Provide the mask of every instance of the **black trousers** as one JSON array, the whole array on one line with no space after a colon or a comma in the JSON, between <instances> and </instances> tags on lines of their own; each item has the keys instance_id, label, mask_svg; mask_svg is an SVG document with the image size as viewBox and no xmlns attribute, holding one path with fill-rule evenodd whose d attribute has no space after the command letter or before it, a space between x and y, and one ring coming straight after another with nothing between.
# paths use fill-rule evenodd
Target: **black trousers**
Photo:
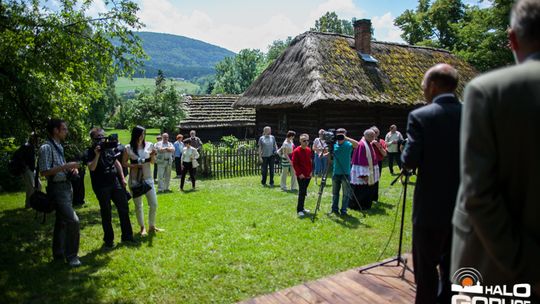
<instances>
[{"instance_id":1,"label":"black trousers","mask_svg":"<svg viewBox=\"0 0 540 304\"><path fill-rule=\"evenodd\" d=\"M175 160L175 166L176 176L181 176L182 172L181 166L182 164L181 157L175 157L174 162Z\"/></svg>"},{"instance_id":2,"label":"black trousers","mask_svg":"<svg viewBox=\"0 0 540 304\"><path fill-rule=\"evenodd\" d=\"M378 202L379 200L379 181L378 181L373 185L374 189L372 195L373 193L373 201ZM381 176L382 172L382 161L380 161L378 162L379 170L379 176Z\"/></svg>"},{"instance_id":3,"label":"black trousers","mask_svg":"<svg viewBox=\"0 0 540 304\"><path fill-rule=\"evenodd\" d=\"M413 225L413 258L415 279L417 286L416 299L415 304L434 303L445 304L450 303L451 297L451 286L449 268L450 270L450 257L452 233L451 227L440 228L428 227L420 227L417 225Z\"/></svg>"},{"instance_id":4,"label":"black trousers","mask_svg":"<svg viewBox=\"0 0 540 304\"><path fill-rule=\"evenodd\" d=\"M353 190L349 202L349 208L355 210L365 210L370 209L374 200L375 196L375 191L378 189L374 186L379 184L368 186L370 185L355 185L351 184Z\"/></svg>"},{"instance_id":5,"label":"black trousers","mask_svg":"<svg viewBox=\"0 0 540 304\"><path fill-rule=\"evenodd\" d=\"M79 206L84 204L85 202L85 185L84 183L85 171L84 167L79 170L79 178L76 179L71 181L73 192L73 200L72 204L75 206Z\"/></svg>"},{"instance_id":6,"label":"black trousers","mask_svg":"<svg viewBox=\"0 0 540 304\"><path fill-rule=\"evenodd\" d=\"M128 241L133 239L133 233L129 215L129 207L125 189L124 189L119 185L109 187L94 189L94 191L99 202L102 223L102 227L104 232L104 237L103 239L106 244L112 243L114 239L114 233L112 225L112 211L111 200L112 200L117 210L120 222L121 230L121 241Z\"/></svg>"},{"instance_id":7,"label":"black trousers","mask_svg":"<svg viewBox=\"0 0 540 304\"><path fill-rule=\"evenodd\" d=\"M309 185L311 178L305 178L303 179L297 178L298 183L299 187L298 197L297 208L297 212L300 212L304 210L305 196L306 198L307 193L307 189Z\"/></svg>"},{"instance_id":8,"label":"black trousers","mask_svg":"<svg viewBox=\"0 0 540 304\"><path fill-rule=\"evenodd\" d=\"M195 188L195 184L196 180L195 176L196 172L196 168L193 168L192 163L190 162L183 162L183 166L184 168L182 172L181 177L180 189L182 189L183 191L184 186L185 178L187 174L188 170L189 171L190 177L192 184L192 188Z\"/></svg>"},{"instance_id":9,"label":"black trousers","mask_svg":"<svg viewBox=\"0 0 540 304\"><path fill-rule=\"evenodd\" d=\"M266 185L267 176L269 170L270 183L269 183L272 187L274 184L274 155L267 157L262 157L263 161L262 162L262 177L261 184Z\"/></svg>"},{"instance_id":10,"label":"black trousers","mask_svg":"<svg viewBox=\"0 0 540 304\"><path fill-rule=\"evenodd\" d=\"M154 167L153 176L154 180L157 180L158 164L156 163L155 162Z\"/></svg>"},{"instance_id":11,"label":"black trousers","mask_svg":"<svg viewBox=\"0 0 540 304\"><path fill-rule=\"evenodd\" d=\"M401 161L400 155L402 154L399 152L388 152L388 162L389 170L393 175L394 170L393 169L394 160L396 160L398 166L401 171L402 166Z\"/></svg>"}]
</instances>

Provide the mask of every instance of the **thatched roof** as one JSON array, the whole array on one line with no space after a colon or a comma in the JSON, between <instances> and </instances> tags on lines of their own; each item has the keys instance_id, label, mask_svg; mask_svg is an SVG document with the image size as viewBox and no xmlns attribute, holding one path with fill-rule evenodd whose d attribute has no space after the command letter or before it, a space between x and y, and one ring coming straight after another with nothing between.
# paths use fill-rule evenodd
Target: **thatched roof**
<instances>
[{"instance_id":1,"label":"thatched roof","mask_svg":"<svg viewBox=\"0 0 540 304\"><path fill-rule=\"evenodd\" d=\"M455 66L460 74L459 94L463 90L464 84L474 77L477 73L473 67L445 50L391 43L372 41L372 55L379 63L364 62L354 47L354 38L345 35L311 32L307 32L296 37L282 55L260 75L235 104L235 106L263 107L286 106L300 106L307 107L318 102L340 103L353 102L409 106L424 104L424 97L420 86L423 75L433 65L444 62Z\"/></svg>"},{"instance_id":2,"label":"thatched roof","mask_svg":"<svg viewBox=\"0 0 540 304\"><path fill-rule=\"evenodd\" d=\"M186 118L182 120L179 126L180 129L200 129L226 127L244 127L255 126L255 110L251 108L232 108L233 103L238 100L239 96L223 96L202 95L198 96L187 96L184 100L184 108L186 112Z\"/></svg>"}]
</instances>

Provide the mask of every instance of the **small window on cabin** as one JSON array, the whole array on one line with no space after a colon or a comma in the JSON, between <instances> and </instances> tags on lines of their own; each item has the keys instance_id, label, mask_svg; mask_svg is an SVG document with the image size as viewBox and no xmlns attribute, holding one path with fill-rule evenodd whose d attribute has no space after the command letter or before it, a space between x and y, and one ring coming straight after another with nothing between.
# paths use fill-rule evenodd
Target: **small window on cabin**
<instances>
[{"instance_id":1,"label":"small window on cabin","mask_svg":"<svg viewBox=\"0 0 540 304\"><path fill-rule=\"evenodd\" d=\"M287 120L287 114L284 113L279 115L278 128L279 133L284 134L288 131Z\"/></svg>"}]
</instances>

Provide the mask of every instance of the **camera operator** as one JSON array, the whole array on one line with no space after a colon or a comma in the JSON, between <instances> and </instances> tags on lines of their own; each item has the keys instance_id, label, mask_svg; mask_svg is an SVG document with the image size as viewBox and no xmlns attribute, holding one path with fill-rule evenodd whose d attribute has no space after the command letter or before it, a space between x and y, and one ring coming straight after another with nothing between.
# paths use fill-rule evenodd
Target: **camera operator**
<instances>
[{"instance_id":1,"label":"camera operator","mask_svg":"<svg viewBox=\"0 0 540 304\"><path fill-rule=\"evenodd\" d=\"M112 225L111 204L112 199L117 209L120 221L122 236L121 235L122 242L129 242L133 241L133 234L129 214L128 200L125 189L126 183L120 162L117 159L117 154L120 153L117 149L118 145L117 137L112 136L107 138L104 132L101 128L93 128L90 133L93 146L87 150L87 160L90 173L93 190L99 202L102 224L104 235L103 239L105 248L112 248L114 245L114 234Z\"/></svg>"},{"instance_id":2,"label":"camera operator","mask_svg":"<svg viewBox=\"0 0 540 304\"><path fill-rule=\"evenodd\" d=\"M66 138L68 131L65 121L58 119L50 119L47 124L46 129L49 136L48 140L40 147L39 156L39 168L41 175L47 178L47 194L55 206L55 221L52 244L53 256L54 260L61 260L66 259L71 267L77 267L81 265L78 255L80 238L80 228L79 219L72 206L73 193L70 181L71 176L77 175L79 164L75 162L66 163L64 155L64 149L61 143Z\"/></svg>"},{"instance_id":3,"label":"camera operator","mask_svg":"<svg viewBox=\"0 0 540 304\"><path fill-rule=\"evenodd\" d=\"M332 188L332 213L337 214L341 214L341 216L347 216L347 207L348 209L350 186L349 186L351 166L351 160L353 149L357 149L359 142L346 136L346 131L343 127L336 130L334 149L333 150L334 160L333 165ZM341 213L339 213L339 195L341 187L343 189Z\"/></svg>"}]
</instances>

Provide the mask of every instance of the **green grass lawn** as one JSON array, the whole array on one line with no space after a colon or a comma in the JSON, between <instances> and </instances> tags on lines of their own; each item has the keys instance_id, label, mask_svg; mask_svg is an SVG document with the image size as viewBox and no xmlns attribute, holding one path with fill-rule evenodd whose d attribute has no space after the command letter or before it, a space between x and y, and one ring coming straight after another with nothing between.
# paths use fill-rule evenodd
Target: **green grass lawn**
<instances>
[{"instance_id":1,"label":"green grass lawn","mask_svg":"<svg viewBox=\"0 0 540 304\"><path fill-rule=\"evenodd\" d=\"M125 145L129 144L131 136L131 130L123 129L105 129L106 134L107 136L111 134L118 134L119 142ZM161 133L159 129L146 129L146 135L145 140L154 143L156 143L156 136Z\"/></svg>"},{"instance_id":2,"label":"green grass lawn","mask_svg":"<svg viewBox=\"0 0 540 304\"><path fill-rule=\"evenodd\" d=\"M353 210L347 219L326 215L330 208L331 186L327 186L323 195L322 209L314 224L309 218L299 219L296 214L296 194L282 191L278 188L262 188L258 177L197 181L197 191L178 192L178 179L172 182L173 193L158 195L157 226L167 230L154 236L143 237L136 235L136 244L129 246L120 245L109 251L102 249L102 232L98 205L87 178L87 204L77 210L81 224L80 256L84 266L70 270L65 264L52 261L50 250L54 216L48 217L45 224L40 224L41 218L34 219L34 211L23 209L24 199L23 193L0 194L0 257L0 303L201 303L230 303L292 286L376 261L392 230L402 187L398 185L390 187L391 177L384 168L380 201L365 216ZM405 251L410 251L411 236L410 207L406 209ZM305 208L313 209L316 202L318 188L311 182ZM399 226L398 220L394 237L383 258L396 255ZM138 231L132 202L129 201L133 231ZM114 211L114 227L119 240L119 224ZM413 190L410 186L408 203L409 207Z\"/></svg>"},{"instance_id":3,"label":"green grass lawn","mask_svg":"<svg viewBox=\"0 0 540 304\"><path fill-rule=\"evenodd\" d=\"M121 94L127 91L136 89L143 90L147 88L153 90L155 83L155 78L134 78L132 79L124 77L119 77L115 83L116 93ZM173 83L175 87L179 90L186 90L186 94L194 94L198 92L199 86L195 84L188 81L170 80L171 79L167 80L167 85Z\"/></svg>"}]
</instances>

